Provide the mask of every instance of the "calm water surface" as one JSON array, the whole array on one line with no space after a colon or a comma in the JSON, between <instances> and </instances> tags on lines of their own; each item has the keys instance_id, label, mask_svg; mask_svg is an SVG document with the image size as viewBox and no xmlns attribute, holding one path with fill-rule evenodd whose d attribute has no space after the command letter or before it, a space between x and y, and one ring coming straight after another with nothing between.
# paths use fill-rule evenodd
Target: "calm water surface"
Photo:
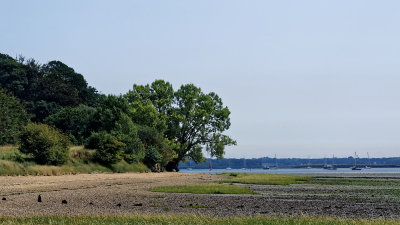
<instances>
[{"instance_id":1,"label":"calm water surface","mask_svg":"<svg viewBox=\"0 0 400 225\"><path fill-rule=\"evenodd\" d=\"M254 173L259 173L282 174L294 174L317 173L354 173L358 174L379 173L400 173L400 168L378 168L364 169L357 171L352 170L349 168L339 168L336 170L328 170L320 168L313 168L307 169L298 168L296 169L271 169L267 170L259 169L229 169L231 170L223 169L211 169L213 170L205 169L191 169L193 170L186 169L182 169L178 172L187 173L213 174L218 174L226 172L230 173L231 172Z\"/></svg>"}]
</instances>

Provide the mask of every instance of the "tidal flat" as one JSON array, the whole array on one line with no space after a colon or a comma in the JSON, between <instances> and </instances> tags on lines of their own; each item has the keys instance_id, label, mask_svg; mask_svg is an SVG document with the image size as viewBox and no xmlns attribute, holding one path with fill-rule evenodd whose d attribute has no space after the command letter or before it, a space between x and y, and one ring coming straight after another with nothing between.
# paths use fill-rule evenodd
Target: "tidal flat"
<instances>
[{"instance_id":1,"label":"tidal flat","mask_svg":"<svg viewBox=\"0 0 400 225\"><path fill-rule=\"evenodd\" d=\"M360 174L356 177L340 174L330 174L330 178L317 175L310 179L303 179L299 182L285 185L275 185L232 183L226 182L230 174L216 175L176 173L117 173L115 174L88 174L53 176L0 176L0 198L5 199L0 201L0 217L43 216L93 216L136 215L196 215L208 217L265 217L296 217L301 216L358 219L377 219L381 218L397 220L400 216L400 177L389 174L379 174L364 176ZM213 185L219 183L247 188L254 194L206 194L155 192L154 188L167 186ZM42 201L38 202L39 194Z\"/></svg>"}]
</instances>

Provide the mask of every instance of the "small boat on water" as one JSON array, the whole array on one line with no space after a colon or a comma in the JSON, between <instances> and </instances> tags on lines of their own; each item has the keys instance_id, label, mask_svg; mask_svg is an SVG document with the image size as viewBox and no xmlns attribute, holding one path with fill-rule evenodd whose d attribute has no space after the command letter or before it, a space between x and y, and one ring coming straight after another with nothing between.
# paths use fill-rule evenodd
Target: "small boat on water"
<instances>
[{"instance_id":1,"label":"small boat on water","mask_svg":"<svg viewBox=\"0 0 400 225\"><path fill-rule=\"evenodd\" d=\"M350 169L355 170L362 170L362 168L358 167L353 167Z\"/></svg>"},{"instance_id":2,"label":"small boat on water","mask_svg":"<svg viewBox=\"0 0 400 225\"><path fill-rule=\"evenodd\" d=\"M276 155L276 153L274 157L275 165L270 168L271 169L278 169L278 164Z\"/></svg>"},{"instance_id":3,"label":"small boat on water","mask_svg":"<svg viewBox=\"0 0 400 225\"><path fill-rule=\"evenodd\" d=\"M368 151L367 153L368 159L368 164L366 167L365 165L364 169L372 169L370 168L372 167L368 166L369 165L371 165Z\"/></svg>"},{"instance_id":4,"label":"small boat on water","mask_svg":"<svg viewBox=\"0 0 400 225\"><path fill-rule=\"evenodd\" d=\"M325 164L327 165L324 165L323 169L330 170L337 170L336 166L329 164Z\"/></svg>"},{"instance_id":5,"label":"small boat on water","mask_svg":"<svg viewBox=\"0 0 400 225\"><path fill-rule=\"evenodd\" d=\"M358 157L355 151L354 164L354 166L350 168L352 169L350 170L362 170L362 168L361 167L357 167L357 157Z\"/></svg>"},{"instance_id":6,"label":"small boat on water","mask_svg":"<svg viewBox=\"0 0 400 225\"><path fill-rule=\"evenodd\" d=\"M323 169L330 170L337 170L337 168L334 164L334 154L332 157L332 164L327 164L327 161L325 157L325 163L323 167Z\"/></svg>"}]
</instances>

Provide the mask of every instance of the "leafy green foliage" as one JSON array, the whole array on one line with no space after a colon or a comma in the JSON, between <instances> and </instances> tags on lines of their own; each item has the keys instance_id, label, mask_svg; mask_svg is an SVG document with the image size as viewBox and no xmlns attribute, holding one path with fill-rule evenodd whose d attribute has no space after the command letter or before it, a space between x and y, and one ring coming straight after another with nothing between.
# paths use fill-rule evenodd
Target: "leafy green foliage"
<instances>
[{"instance_id":1,"label":"leafy green foliage","mask_svg":"<svg viewBox=\"0 0 400 225\"><path fill-rule=\"evenodd\" d=\"M60 165L66 163L69 157L69 141L66 136L56 129L47 125L43 124L30 123L26 126L25 126L20 135L20 142L21 144L19 148L20 151L27 154L31 154L36 162L40 164Z\"/></svg>"},{"instance_id":2,"label":"leafy green foliage","mask_svg":"<svg viewBox=\"0 0 400 225\"><path fill-rule=\"evenodd\" d=\"M177 156L174 160L171 160L167 169L177 169L177 164L188 157L196 162L201 162L204 158L202 152L203 146L213 156L221 159L224 153L225 146L237 144L229 137L222 133L230 127L230 112L228 108L223 106L222 100L214 93L205 94L197 87L192 84L182 85L180 89L174 92L171 84L161 80L157 80L150 85L134 85L132 90L127 93L124 97L136 110L135 112L141 112L135 116L134 122L150 127L154 127L161 133L165 134L168 139L176 142L174 150ZM151 113L150 106L159 114ZM166 129L162 129L162 123L165 123ZM145 117L137 115L150 115ZM154 121L157 123L150 123Z\"/></svg>"},{"instance_id":3,"label":"leafy green foliage","mask_svg":"<svg viewBox=\"0 0 400 225\"><path fill-rule=\"evenodd\" d=\"M29 112L35 116L32 119L32 121L39 122L41 122L50 115L55 114L59 109L60 111L61 106L54 102L48 102L44 100L40 100L38 101L31 101L27 102L27 108L28 112Z\"/></svg>"},{"instance_id":4,"label":"leafy green foliage","mask_svg":"<svg viewBox=\"0 0 400 225\"><path fill-rule=\"evenodd\" d=\"M121 116L115 124L115 128L111 133L115 135L119 140L125 144L124 151L124 160L130 163L136 162L140 162L144 159L145 155L145 148L143 144L138 135L137 127L132 121L126 114L121 114Z\"/></svg>"},{"instance_id":5,"label":"leafy green foliage","mask_svg":"<svg viewBox=\"0 0 400 225\"><path fill-rule=\"evenodd\" d=\"M75 107L73 108L69 107L63 108L56 113L46 118L44 121L47 124L52 125L60 129L69 136L72 143L75 144L84 144L86 140L90 135L90 131L89 129L90 123L94 113L97 112L95 108L84 105L80 105L79 107Z\"/></svg>"},{"instance_id":6,"label":"leafy green foliage","mask_svg":"<svg viewBox=\"0 0 400 225\"><path fill-rule=\"evenodd\" d=\"M144 163L150 168L154 167L155 164L160 162L161 160L161 156L157 150L153 147L150 147L146 149L146 154L144 159Z\"/></svg>"},{"instance_id":7,"label":"leafy green foliage","mask_svg":"<svg viewBox=\"0 0 400 225\"><path fill-rule=\"evenodd\" d=\"M100 97L95 88L89 86L82 75L76 72L71 68L59 61L52 61L41 66L32 59L26 61L21 55L18 59L14 59L7 55L0 54L0 86L9 91L17 97L27 102L27 108L30 113L34 114L33 120L39 122L43 121L46 117L56 112L63 106L75 107L82 103L91 106L95 106L99 104Z\"/></svg>"},{"instance_id":8,"label":"leafy green foliage","mask_svg":"<svg viewBox=\"0 0 400 225\"><path fill-rule=\"evenodd\" d=\"M230 127L230 120L229 118L230 112L228 108L223 106L222 100L214 93L204 94L201 89L191 84L182 85L180 89L175 92L175 102L176 106L173 111L170 117L172 129L169 135L181 143L181 148L178 153L178 159L180 160L188 156L197 163L202 160L199 153L199 145L205 146L210 155L218 158L222 158L224 151L224 147L228 145L233 145L237 143L229 137L221 133Z\"/></svg>"},{"instance_id":9,"label":"leafy green foliage","mask_svg":"<svg viewBox=\"0 0 400 225\"><path fill-rule=\"evenodd\" d=\"M24 65L16 60L5 54L0 54L0 86L5 89L9 91L14 95L18 97L22 96L25 92L25 89L28 85L29 80L28 78L26 69Z\"/></svg>"},{"instance_id":10,"label":"leafy green foliage","mask_svg":"<svg viewBox=\"0 0 400 225\"><path fill-rule=\"evenodd\" d=\"M108 133L104 132L99 132L101 133L93 133L92 135L89 139L89 144L86 146L89 148L96 149L96 151L94 155L95 160L100 162L100 163L108 165L116 163L122 160L123 158L124 148L126 145L118 140L118 138Z\"/></svg>"},{"instance_id":11,"label":"leafy green foliage","mask_svg":"<svg viewBox=\"0 0 400 225\"><path fill-rule=\"evenodd\" d=\"M181 160L191 159L198 163L204 160L202 151L204 147L213 156L220 158L224 155L225 146L237 143L223 133L230 125L228 108L223 106L222 101L215 93L205 94L197 87L192 84L183 85L175 92L171 84L162 80L157 80L150 84L144 85L133 85L133 89L123 96L105 95L98 94L95 88L89 86L83 76L67 65L59 61L51 61L46 64L40 65L32 59L26 60L21 56L16 59L4 54L0 54L0 86L26 103L26 110L33 115L31 120L35 122L42 122L56 127L66 133L71 142L75 144L82 144L89 141L88 146L93 147L94 140L107 140L109 147L97 143L96 150L108 152L102 159L98 153L98 159L104 163L109 163L120 160L121 156L128 163L140 162L144 160L148 150L146 162L150 165L156 161L162 166L171 165L167 167L176 169ZM0 125L9 124L0 128L9 130L0 133L0 143L15 143L16 132L28 121L23 109L18 113L3 113L7 110L2 110L0 116ZM10 101L2 101L1 107L14 107ZM104 132L111 136L103 136ZM119 153L121 147L123 152Z\"/></svg>"},{"instance_id":12,"label":"leafy green foliage","mask_svg":"<svg viewBox=\"0 0 400 225\"><path fill-rule=\"evenodd\" d=\"M28 123L30 117L27 113L23 105L20 100L12 96L7 94L4 90L0 88L0 145L9 144L15 144L17 141L18 134L22 127Z\"/></svg>"},{"instance_id":13,"label":"leafy green foliage","mask_svg":"<svg viewBox=\"0 0 400 225\"><path fill-rule=\"evenodd\" d=\"M139 102L145 105L148 104L152 104L155 108L161 115L166 114L171 107L174 97L174 91L172 85L168 82L161 80L156 80L150 85L148 84L144 86L140 85L133 84L133 90L130 90L124 97L131 103L135 102Z\"/></svg>"}]
</instances>

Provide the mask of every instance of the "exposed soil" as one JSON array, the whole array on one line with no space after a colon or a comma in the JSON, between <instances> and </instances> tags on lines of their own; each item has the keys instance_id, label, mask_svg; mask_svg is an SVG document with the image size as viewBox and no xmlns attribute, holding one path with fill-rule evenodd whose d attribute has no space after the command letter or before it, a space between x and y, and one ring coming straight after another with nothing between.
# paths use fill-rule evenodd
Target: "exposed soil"
<instances>
[{"instance_id":1,"label":"exposed soil","mask_svg":"<svg viewBox=\"0 0 400 225\"><path fill-rule=\"evenodd\" d=\"M252 215L266 215L277 214L294 215L303 214L370 218L385 217L400 217L400 197L396 194L390 194L391 189L398 190L400 187L345 186L335 185L300 184L285 186L259 185L245 185L260 194L254 195L227 195L215 194L211 195L164 193L150 192L151 187L169 185L180 185L215 182L223 178L217 175L170 173L126 173L124 174L89 174L58 176L34 176L12 177L0 177L0 199L4 197L7 200L0 200L0 215L20 216L25 215L58 215L62 214L79 215L95 215L141 213L162 213L166 214L175 213L196 213L214 216ZM40 193L42 202L37 202ZM63 200L67 200L67 204L62 204ZM381 174L374 177L383 177ZM389 175L393 179L398 179Z\"/></svg>"}]
</instances>

